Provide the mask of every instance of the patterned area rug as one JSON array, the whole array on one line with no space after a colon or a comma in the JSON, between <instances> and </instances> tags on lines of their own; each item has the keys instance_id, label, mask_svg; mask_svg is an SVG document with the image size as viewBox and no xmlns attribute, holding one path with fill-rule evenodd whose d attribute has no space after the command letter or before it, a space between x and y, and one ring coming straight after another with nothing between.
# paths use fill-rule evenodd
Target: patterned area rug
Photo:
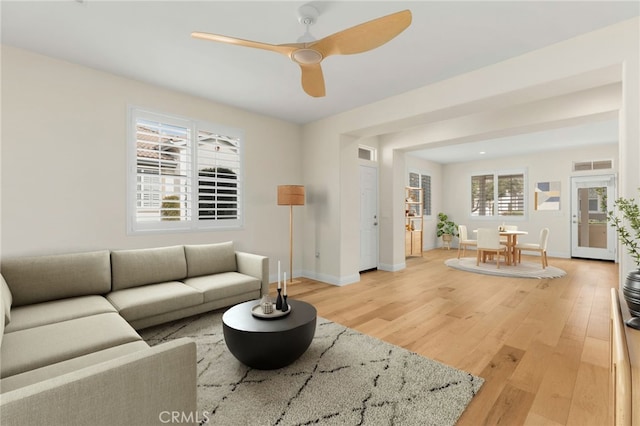
<instances>
[{"instance_id":1,"label":"patterned area rug","mask_svg":"<svg viewBox=\"0 0 640 426\"><path fill-rule=\"evenodd\" d=\"M293 364L282 369L263 371L246 367L234 358L226 347L222 333L221 312L214 312L143 330L139 333L151 345L181 337L193 337L198 343L198 407L201 424L214 425L412 425L454 425L484 381L480 378L318 317L316 334L308 350Z\"/></svg>"},{"instance_id":2,"label":"patterned area rug","mask_svg":"<svg viewBox=\"0 0 640 426\"><path fill-rule=\"evenodd\" d=\"M476 258L466 257L461 259L454 258L446 260L445 264L450 267L456 269L471 272L498 276L515 277L544 279L553 278L559 278L566 275L565 271L559 268L551 266L547 266L544 270L540 263L528 262L524 261L515 265L506 265L500 262L500 269L498 269L495 261L489 261L476 266Z\"/></svg>"}]
</instances>

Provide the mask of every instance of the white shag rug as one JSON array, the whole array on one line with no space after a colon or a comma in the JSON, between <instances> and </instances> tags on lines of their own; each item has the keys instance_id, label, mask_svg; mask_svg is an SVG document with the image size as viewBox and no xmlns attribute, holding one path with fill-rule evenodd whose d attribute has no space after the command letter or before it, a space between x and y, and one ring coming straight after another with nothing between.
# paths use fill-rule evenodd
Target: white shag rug
<instances>
[{"instance_id":1,"label":"white shag rug","mask_svg":"<svg viewBox=\"0 0 640 426\"><path fill-rule=\"evenodd\" d=\"M495 261L480 262L480 264L476 266L476 257L465 257L460 259L454 258L446 260L445 264L450 267L456 269L471 272L499 276L544 279L565 277L566 272L560 268L549 266L543 269L540 262L528 262L524 261L514 265L506 265L501 261L499 270Z\"/></svg>"},{"instance_id":2,"label":"white shag rug","mask_svg":"<svg viewBox=\"0 0 640 426\"><path fill-rule=\"evenodd\" d=\"M228 350L224 341L221 319L222 314L218 311L143 330L139 333L151 345L181 337L190 337L196 339L198 351L198 408L202 425L369 425L454 425L483 383L483 379L424 357L319 317L315 336L308 350L293 364L277 370L258 370L247 367L236 360Z\"/></svg>"}]
</instances>

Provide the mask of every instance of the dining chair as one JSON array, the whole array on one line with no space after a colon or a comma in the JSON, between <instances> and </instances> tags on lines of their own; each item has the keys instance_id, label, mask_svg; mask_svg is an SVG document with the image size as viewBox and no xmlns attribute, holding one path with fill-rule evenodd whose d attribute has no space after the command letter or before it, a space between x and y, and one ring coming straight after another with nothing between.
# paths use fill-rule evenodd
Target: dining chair
<instances>
[{"instance_id":1,"label":"dining chair","mask_svg":"<svg viewBox=\"0 0 640 426\"><path fill-rule=\"evenodd\" d=\"M500 243L499 229L495 228L479 228L477 232L477 267L479 264L482 257L483 264L485 262L487 255L495 255L498 269L500 268L500 255L504 256L506 262L507 254L507 247L503 244Z\"/></svg>"},{"instance_id":2,"label":"dining chair","mask_svg":"<svg viewBox=\"0 0 640 426\"><path fill-rule=\"evenodd\" d=\"M467 246L477 246L477 240L471 239L468 238L467 227L464 225L459 225L458 236L459 238L458 253L457 257L460 258L461 250L463 258L465 253Z\"/></svg>"},{"instance_id":3,"label":"dining chair","mask_svg":"<svg viewBox=\"0 0 640 426\"><path fill-rule=\"evenodd\" d=\"M539 243L520 243L516 244L515 248L518 260L518 263L521 263L521 257L522 251L532 251L539 252L541 257L541 263L544 270L548 266L547 253L547 245L549 232L549 228L543 228L540 232L539 239Z\"/></svg>"}]
</instances>

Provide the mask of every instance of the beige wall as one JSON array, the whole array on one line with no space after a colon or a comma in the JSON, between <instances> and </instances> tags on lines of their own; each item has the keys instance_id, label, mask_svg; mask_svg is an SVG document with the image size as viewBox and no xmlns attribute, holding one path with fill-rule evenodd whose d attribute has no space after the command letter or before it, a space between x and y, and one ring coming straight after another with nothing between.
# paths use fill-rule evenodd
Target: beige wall
<instances>
[{"instance_id":1,"label":"beige wall","mask_svg":"<svg viewBox=\"0 0 640 426\"><path fill-rule=\"evenodd\" d=\"M614 160L614 170L590 172L592 174L617 173L616 166L618 155L617 143L592 146L579 149L556 150L544 153L446 165L443 169L443 179L441 183L446 194L456 194L452 196L443 196L442 209L449 214L456 223L466 225L469 230L484 226L499 226L503 221L508 224L516 225L521 229L529 232L528 236L519 238L523 241L536 242L541 229L548 226L550 234L548 250L549 256L570 257L571 253L570 215L571 193L570 176L582 176L586 173L572 173L572 161ZM526 175L527 207L525 217L505 221L497 218L490 220L470 216L470 178L472 174L510 169L523 170ZM534 206L534 187L537 182L547 182L550 181L559 181L561 185L560 211L535 211Z\"/></svg>"},{"instance_id":2,"label":"beige wall","mask_svg":"<svg viewBox=\"0 0 640 426\"><path fill-rule=\"evenodd\" d=\"M403 190L406 168L404 151L425 144L420 132L428 132L430 143L457 143L575 124L593 119L619 118L620 129L618 162L620 175L619 190L621 195L634 196L640 179L637 163L640 158L640 107L639 34L640 19L636 18L487 67L309 124L304 127L303 159L305 180L312 184L312 192L323 195L324 204L309 203L304 231L317 225L313 212L322 211L323 232L316 232L305 239L304 256L304 273L308 276L322 276L336 284L345 284L357 276L352 259L359 251L343 249L354 245L345 239L357 238L351 233L342 233L342 229L358 229L358 224L339 207L341 201L358 198L350 185L345 185L337 173L356 166L357 162L340 157L345 136L380 136L380 233L381 239L380 262L386 269L395 270L404 265ZM600 104L574 102L582 91L609 92L617 90L618 94ZM321 262L316 262L312 254L318 247L331 254ZM631 265L628 258L622 258L622 267L625 271Z\"/></svg>"},{"instance_id":3,"label":"beige wall","mask_svg":"<svg viewBox=\"0 0 640 426\"><path fill-rule=\"evenodd\" d=\"M271 272L274 280L278 258L288 268L288 208L276 206L276 187L280 184L302 184L303 180L301 162L301 130L299 126L95 70L10 47L2 47L2 256L32 255L110 248L131 248L190 243L204 243L234 240L238 249L259 253L271 257ZM174 233L134 236L126 234L126 121L128 104L244 129L245 133L244 168L245 190L244 230ZM300 247L302 242L302 224L299 220L295 243ZM296 252L294 267L301 269L301 256Z\"/></svg>"}]
</instances>

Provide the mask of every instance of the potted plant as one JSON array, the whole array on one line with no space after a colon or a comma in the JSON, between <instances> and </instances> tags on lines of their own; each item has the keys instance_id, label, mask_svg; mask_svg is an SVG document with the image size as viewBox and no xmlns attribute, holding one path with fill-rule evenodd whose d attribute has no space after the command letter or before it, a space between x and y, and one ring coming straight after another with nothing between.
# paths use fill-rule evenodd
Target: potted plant
<instances>
[{"instance_id":1,"label":"potted plant","mask_svg":"<svg viewBox=\"0 0 640 426\"><path fill-rule=\"evenodd\" d=\"M458 235L458 226L453 221L449 219L447 215L442 212L438 213L437 234L438 237L442 237L443 242L449 249L451 241L453 237Z\"/></svg>"},{"instance_id":2,"label":"potted plant","mask_svg":"<svg viewBox=\"0 0 640 426\"><path fill-rule=\"evenodd\" d=\"M619 198L613 202L618 214L612 210L607 213L607 220L615 230L621 243L625 247L635 262L637 270L630 272L627 276L623 286L623 296L627 304L629 311L632 316L626 323L629 327L640 330L640 223L640 208L634 199Z\"/></svg>"}]
</instances>

